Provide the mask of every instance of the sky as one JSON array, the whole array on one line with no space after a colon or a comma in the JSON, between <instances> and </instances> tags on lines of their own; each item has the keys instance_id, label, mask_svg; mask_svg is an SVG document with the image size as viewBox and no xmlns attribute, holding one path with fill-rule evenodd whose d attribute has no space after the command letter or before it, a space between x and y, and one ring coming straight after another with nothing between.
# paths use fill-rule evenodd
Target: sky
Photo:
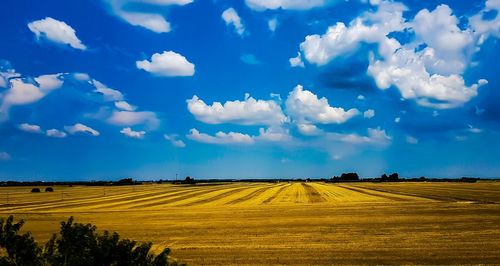
<instances>
[{"instance_id":1,"label":"sky","mask_svg":"<svg viewBox=\"0 0 500 266\"><path fill-rule=\"evenodd\" d=\"M110 0L40 1L18 0L4 2L0 26L0 180L113 180L130 177L140 180L173 179L177 175L198 178L307 178L330 177L345 172L358 172L361 177L377 177L384 173L398 172L402 177L500 177L500 71L498 67L500 28L500 0L461 1L317 0Z\"/></svg>"}]
</instances>

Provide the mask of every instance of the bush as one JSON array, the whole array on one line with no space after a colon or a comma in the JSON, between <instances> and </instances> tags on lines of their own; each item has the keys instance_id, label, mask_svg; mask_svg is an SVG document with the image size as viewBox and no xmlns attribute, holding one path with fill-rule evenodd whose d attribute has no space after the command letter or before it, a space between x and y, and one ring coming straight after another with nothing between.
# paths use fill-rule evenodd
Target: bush
<instances>
[{"instance_id":1,"label":"bush","mask_svg":"<svg viewBox=\"0 0 500 266\"><path fill-rule=\"evenodd\" d=\"M42 191L38 188L32 188L31 192L34 193L38 193Z\"/></svg>"},{"instance_id":2,"label":"bush","mask_svg":"<svg viewBox=\"0 0 500 266\"><path fill-rule=\"evenodd\" d=\"M62 222L59 235L54 234L42 250L37 243L29 233L23 235L19 235L19 231L24 223L23 219L17 223L13 223L13 215L9 216L4 225L4 220L0 218L0 265L77 265L132 265L154 266L167 265L177 265L177 262L168 262L168 256L171 250L167 248L157 255L150 252L152 244L151 242L138 244L134 241L127 239L121 239L117 232L110 233L106 230L103 234L99 234L96 227L91 224L74 223L73 217L70 217L67 222Z\"/></svg>"},{"instance_id":3,"label":"bush","mask_svg":"<svg viewBox=\"0 0 500 266\"><path fill-rule=\"evenodd\" d=\"M45 187L45 192L54 192L54 189L51 187L47 187L46 189Z\"/></svg>"}]
</instances>

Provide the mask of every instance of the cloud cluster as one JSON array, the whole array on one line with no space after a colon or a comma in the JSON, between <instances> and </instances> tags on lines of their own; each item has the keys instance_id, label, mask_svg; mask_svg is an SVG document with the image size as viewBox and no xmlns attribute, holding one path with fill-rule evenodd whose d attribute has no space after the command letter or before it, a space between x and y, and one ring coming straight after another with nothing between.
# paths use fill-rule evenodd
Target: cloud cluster
<instances>
[{"instance_id":1,"label":"cloud cluster","mask_svg":"<svg viewBox=\"0 0 500 266\"><path fill-rule=\"evenodd\" d=\"M372 54L369 59L369 66L366 72L372 76L380 89L397 88L404 99L414 99L419 105L441 109L453 108L461 106L469 101L478 94L478 88L488 82L483 79L467 86L462 74L469 64L470 58L483 38L489 34L495 34L498 27L495 21L487 21L477 16L471 17L471 28L461 29L459 25L459 21L448 6L442 4L431 11L425 9L418 12L413 19L408 20L403 17L403 12L408 9L403 4L386 1L378 1L376 11L365 12L347 25L341 22L329 27L326 33L322 35L308 35L299 47L306 61L320 66L330 62L336 58L344 56L357 51L364 44L374 44L378 45L377 55ZM401 43L389 33L408 31L415 33L415 38L407 43ZM484 12L499 8L495 0L488 0ZM292 58L290 62L298 62L299 58Z\"/></svg>"},{"instance_id":2,"label":"cloud cluster","mask_svg":"<svg viewBox=\"0 0 500 266\"><path fill-rule=\"evenodd\" d=\"M187 105L189 112L193 114L197 120L210 124L214 124L231 123L243 125L279 125L286 121L286 117L283 113L280 106L274 100L257 100L247 94L243 101L238 100L232 101L228 101L223 104L219 102L215 102L211 105L207 105L204 101L200 99L196 95L187 101Z\"/></svg>"},{"instance_id":3,"label":"cloud cluster","mask_svg":"<svg viewBox=\"0 0 500 266\"><path fill-rule=\"evenodd\" d=\"M87 48L76 35L75 30L70 26L64 22L54 19L50 17L46 17L46 18L28 23L28 27L35 35L38 39L42 38L55 43L64 45L68 45L73 48L83 50Z\"/></svg>"},{"instance_id":4,"label":"cloud cluster","mask_svg":"<svg viewBox=\"0 0 500 266\"><path fill-rule=\"evenodd\" d=\"M344 108L330 106L326 97L320 98L310 91L304 90L301 85L297 85L289 94L285 104L287 113L296 121L302 124L306 123L335 124L340 124L345 122L360 113L357 109L353 108L346 111Z\"/></svg>"},{"instance_id":5,"label":"cloud cluster","mask_svg":"<svg viewBox=\"0 0 500 266\"><path fill-rule=\"evenodd\" d=\"M80 123L76 123L76 124L69 126L65 126L64 128L69 134L74 135L83 134L81 135L99 136L100 134L99 132L94 129L90 127Z\"/></svg>"},{"instance_id":6,"label":"cloud cluster","mask_svg":"<svg viewBox=\"0 0 500 266\"><path fill-rule=\"evenodd\" d=\"M220 131L213 135L202 133L193 128L187 136L191 140L205 143L216 144L249 144L270 142L275 143L290 143L294 139L290 133L290 127L296 127L299 133L306 136L323 138L324 142L334 140L338 142L362 144L377 144L390 142L390 137L381 129L369 129L367 137L354 134L328 133L317 127L317 124L341 124L360 114L358 110L353 108L348 110L340 107L332 107L325 97L320 98L312 92L304 89L301 85L298 85L289 93L282 110L280 97L274 97L280 101L270 100L256 100L247 94L244 101L227 101L223 104L219 102L208 105L196 96L187 101L188 109L199 121L209 124L220 124L227 123L241 125L264 125L268 128L259 128L258 135L252 135L236 132L227 133ZM364 116L370 118L374 116L374 110L368 110Z\"/></svg>"},{"instance_id":7,"label":"cloud cluster","mask_svg":"<svg viewBox=\"0 0 500 266\"><path fill-rule=\"evenodd\" d=\"M178 53L171 51L165 51L162 53L156 53L152 55L150 61L146 60L138 61L136 63L137 68L151 73L160 76L168 77L185 76L193 76L195 72L195 65L187 60L185 57Z\"/></svg>"}]
</instances>

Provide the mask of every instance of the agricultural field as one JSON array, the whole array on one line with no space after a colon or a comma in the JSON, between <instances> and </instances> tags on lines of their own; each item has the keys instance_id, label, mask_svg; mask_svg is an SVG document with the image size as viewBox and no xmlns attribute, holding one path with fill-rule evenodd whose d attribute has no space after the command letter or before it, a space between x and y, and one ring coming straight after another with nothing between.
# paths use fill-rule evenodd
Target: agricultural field
<instances>
[{"instance_id":1,"label":"agricultural field","mask_svg":"<svg viewBox=\"0 0 500 266\"><path fill-rule=\"evenodd\" d=\"M231 183L188 185L154 184L133 186L95 187L78 186L70 187L56 186L52 192L31 193L31 187L0 187L0 217L12 214L27 221L23 230L31 231L38 241L45 242L59 227L59 223L73 215L77 222L93 223L101 230L118 231L121 236L141 241L153 241L156 251L167 246L172 249L172 256L189 265L274 264L314 265L325 264L500 264L500 182L456 183L357 183L284 182L280 183Z\"/></svg>"}]
</instances>

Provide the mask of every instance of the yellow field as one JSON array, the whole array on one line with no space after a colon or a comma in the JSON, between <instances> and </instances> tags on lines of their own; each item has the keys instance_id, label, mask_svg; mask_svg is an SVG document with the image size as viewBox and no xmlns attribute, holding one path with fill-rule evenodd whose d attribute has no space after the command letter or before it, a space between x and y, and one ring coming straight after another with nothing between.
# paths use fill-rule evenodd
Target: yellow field
<instances>
[{"instance_id":1,"label":"yellow field","mask_svg":"<svg viewBox=\"0 0 500 266\"><path fill-rule=\"evenodd\" d=\"M180 185L151 185L112 187L56 187L53 193L29 193L31 187L18 187L0 188L0 216L14 215L27 220L24 229L32 232L39 241L46 241L52 233L58 231L59 223L74 215L77 222L92 222L101 230L118 231L123 237L143 241L153 241L157 250L166 246L171 247L173 256L189 264L263 264L297 264L500 264L500 182L456 183L407 183L379 184L371 183L341 184L285 182L281 183L234 183L190 186Z\"/></svg>"}]
</instances>

